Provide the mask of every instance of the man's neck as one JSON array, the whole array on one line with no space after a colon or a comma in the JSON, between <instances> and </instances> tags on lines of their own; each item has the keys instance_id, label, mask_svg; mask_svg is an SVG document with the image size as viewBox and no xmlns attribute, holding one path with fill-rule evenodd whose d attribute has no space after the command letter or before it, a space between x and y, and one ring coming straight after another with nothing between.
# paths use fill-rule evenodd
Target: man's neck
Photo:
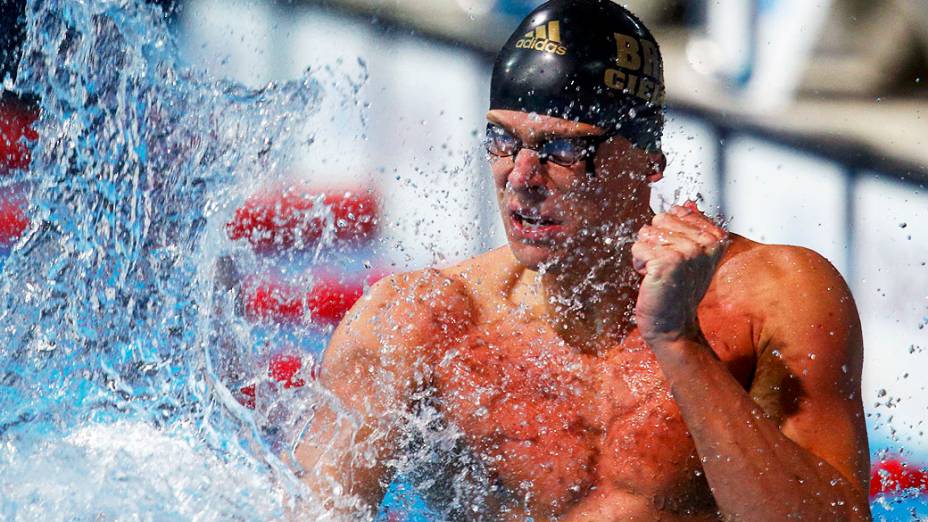
<instances>
[{"instance_id":1,"label":"man's neck","mask_svg":"<svg viewBox=\"0 0 928 522\"><path fill-rule=\"evenodd\" d=\"M539 274L539 278L543 296L546 319L564 340L570 345L581 351L600 354L620 344L631 329L640 278L631 263L630 245L622 247L614 256L584 256L583 266L564 267L556 273Z\"/></svg>"}]
</instances>

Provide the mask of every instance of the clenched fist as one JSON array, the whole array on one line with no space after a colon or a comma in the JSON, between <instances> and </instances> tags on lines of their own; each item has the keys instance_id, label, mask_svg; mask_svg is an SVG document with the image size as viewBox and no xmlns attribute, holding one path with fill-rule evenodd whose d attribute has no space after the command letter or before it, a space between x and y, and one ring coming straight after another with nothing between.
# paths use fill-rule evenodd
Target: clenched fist
<instances>
[{"instance_id":1,"label":"clenched fist","mask_svg":"<svg viewBox=\"0 0 928 522\"><path fill-rule=\"evenodd\" d=\"M696 310L707 290L728 243L727 232L701 213L692 202L684 206L674 206L668 212L655 215L651 224L641 228L632 250L634 267L643 277L636 306L636 320L641 336L650 344L664 340L673 340L695 332L697 327Z\"/></svg>"}]
</instances>

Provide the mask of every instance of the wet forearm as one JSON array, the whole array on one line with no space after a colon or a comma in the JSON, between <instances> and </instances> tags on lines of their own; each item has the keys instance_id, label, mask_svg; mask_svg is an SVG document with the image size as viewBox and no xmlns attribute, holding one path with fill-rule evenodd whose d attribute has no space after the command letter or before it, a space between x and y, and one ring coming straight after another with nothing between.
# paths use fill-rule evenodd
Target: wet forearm
<instances>
[{"instance_id":1,"label":"wet forearm","mask_svg":"<svg viewBox=\"0 0 928 522\"><path fill-rule=\"evenodd\" d=\"M306 436L296 449L294 455L302 470L302 479L312 496L309 502L313 507L321 507L326 517L342 520L365 520L373 518L385 491L382 484L390 479L385 468L377 462L364 458L364 449L368 443L372 430L364 425L353 424L348 417L339 417L330 407L322 406L317 409L315 416Z\"/></svg>"},{"instance_id":2,"label":"wet forearm","mask_svg":"<svg viewBox=\"0 0 928 522\"><path fill-rule=\"evenodd\" d=\"M337 468L323 458L315 462L307 462L303 464L312 464L314 468L304 472L302 479L311 496L305 499L308 510L317 517L332 518L339 520L369 520L373 519L383 493L375 488L360 488L358 482L369 482L364 479L359 480L356 475L362 475L368 470L351 470L350 466L342 463ZM352 473L358 471L362 473Z\"/></svg>"},{"instance_id":3,"label":"wet forearm","mask_svg":"<svg viewBox=\"0 0 928 522\"><path fill-rule=\"evenodd\" d=\"M694 441L709 483L722 515L738 520L869 520L869 511L865 497L832 466L786 437L775 422L768 417L704 343L688 340L649 343L659 362Z\"/></svg>"}]
</instances>

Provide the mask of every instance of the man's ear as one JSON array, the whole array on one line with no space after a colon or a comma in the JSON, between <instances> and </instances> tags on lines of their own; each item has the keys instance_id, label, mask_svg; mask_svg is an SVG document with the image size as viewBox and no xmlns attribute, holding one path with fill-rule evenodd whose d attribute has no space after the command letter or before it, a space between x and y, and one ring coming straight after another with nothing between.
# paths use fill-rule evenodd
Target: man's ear
<instances>
[{"instance_id":1,"label":"man's ear","mask_svg":"<svg viewBox=\"0 0 928 522\"><path fill-rule=\"evenodd\" d=\"M666 158L662 151L648 152L648 170L647 179L649 183L654 183L659 181L663 178L663 174L667 164Z\"/></svg>"}]
</instances>

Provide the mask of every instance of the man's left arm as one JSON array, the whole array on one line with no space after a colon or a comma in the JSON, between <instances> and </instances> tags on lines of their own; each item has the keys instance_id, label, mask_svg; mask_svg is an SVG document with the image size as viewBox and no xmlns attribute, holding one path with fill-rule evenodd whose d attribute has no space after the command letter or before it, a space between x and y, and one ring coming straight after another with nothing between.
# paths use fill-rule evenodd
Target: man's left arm
<instances>
[{"instance_id":1,"label":"man's left arm","mask_svg":"<svg viewBox=\"0 0 928 522\"><path fill-rule=\"evenodd\" d=\"M863 352L859 320L851 295L840 275L820 256L804 249L784 248L780 259L770 260L784 267L781 278L762 294L773 298L764 313L762 348L749 395L699 336L695 312L724 249L725 234L701 214L677 207L668 214L656 217L653 226L644 228L634 249L636 267L644 276L637 311L639 328L657 357L701 457L706 476L722 515L737 520L866 520L870 518L866 484L869 460L859 387Z\"/></svg>"}]
</instances>

